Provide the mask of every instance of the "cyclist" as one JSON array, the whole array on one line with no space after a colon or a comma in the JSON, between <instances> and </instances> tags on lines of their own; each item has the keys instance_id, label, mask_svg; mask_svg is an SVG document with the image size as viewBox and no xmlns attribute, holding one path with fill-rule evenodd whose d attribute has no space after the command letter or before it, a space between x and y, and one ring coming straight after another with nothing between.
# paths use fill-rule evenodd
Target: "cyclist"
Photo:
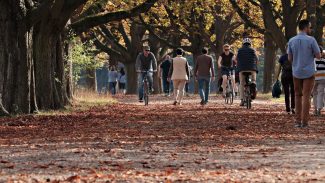
<instances>
[{"instance_id":1,"label":"cyclist","mask_svg":"<svg viewBox=\"0 0 325 183\"><path fill-rule=\"evenodd\" d=\"M234 63L234 55L230 50L230 45L226 44L223 47L223 52L219 57L218 61L218 65L219 69L221 69L222 80L223 96L224 97L226 97L226 91L228 75L231 76L231 80L234 91L235 89L235 77L232 67L233 69Z\"/></svg>"},{"instance_id":2,"label":"cyclist","mask_svg":"<svg viewBox=\"0 0 325 183\"><path fill-rule=\"evenodd\" d=\"M143 48L143 52L138 55L136 61L136 70L138 74L138 86L139 98L139 102L143 102L143 81L146 74L149 82L149 91L152 92L153 92L152 85L153 87L153 72L156 72L157 70L157 62L155 57L153 53L151 52L150 51L150 47L148 46L144 46Z\"/></svg>"},{"instance_id":3,"label":"cyclist","mask_svg":"<svg viewBox=\"0 0 325 183\"><path fill-rule=\"evenodd\" d=\"M250 38L245 38L244 37L242 46L238 51L236 61L237 59L237 64L239 72L240 84L240 95L241 101L240 106L244 106L244 88L246 84L245 77L243 73L246 72L247 74L247 72L251 73L251 75L252 85L250 86L252 95L252 99L256 99L256 76L257 72L258 58L255 50L251 47L252 43Z\"/></svg>"}]
</instances>

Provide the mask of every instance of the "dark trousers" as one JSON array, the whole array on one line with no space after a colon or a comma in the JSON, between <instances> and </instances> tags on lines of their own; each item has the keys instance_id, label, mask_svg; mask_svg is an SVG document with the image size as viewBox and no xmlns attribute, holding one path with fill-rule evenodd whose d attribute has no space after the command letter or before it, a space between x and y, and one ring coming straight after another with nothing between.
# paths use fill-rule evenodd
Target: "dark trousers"
<instances>
[{"instance_id":1,"label":"dark trousers","mask_svg":"<svg viewBox=\"0 0 325 183\"><path fill-rule=\"evenodd\" d=\"M116 86L117 82L109 82L109 89L112 95L115 95L116 93Z\"/></svg>"},{"instance_id":2,"label":"dark trousers","mask_svg":"<svg viewBox=\"0 0 325 183\"><path fill-rule=\"evenodd\" d=\"M163 86L163 90L165 94L169 94L170 92L170 83L167 78L168 77L164 77L162 78Z\"/></svg>"},{"instance_id":3,"label":"dark trousers","mask_svg":"<svg viewBox=\"0 0 325 183\"><path fill-rule=\"evenodd\" d=\"M189 91L189 82L186 82L185 87L185 92L188 93Z\"/></svg>"},{"instance_id":4,"label":"dark trousers","mask_svg":"<svg viewBox=\"0 0 325 183\"><path fill-rule=\"evenodd\" d=\"M286 77L281 77L281 82L283 87L285 98L286 111L289 112L292 110L290 109L295 109L295 94L293 78L292 76L288 76Z\"/></svg>"}]
</instances>

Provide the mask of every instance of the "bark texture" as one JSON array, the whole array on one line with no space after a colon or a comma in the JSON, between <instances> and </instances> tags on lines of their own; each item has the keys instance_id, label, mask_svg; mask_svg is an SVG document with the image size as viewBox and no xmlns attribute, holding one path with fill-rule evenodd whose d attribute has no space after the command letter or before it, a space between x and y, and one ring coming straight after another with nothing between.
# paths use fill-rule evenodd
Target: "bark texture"
<instances>
[{"instance_id":1,"label":"bark texture","mask_svg":"<svg viewBox=\"0 0 325 183\"><path fill-rule=\"evenodd\" d=\"M30 111L31 72L32 58L32 51L31 47L32 43L32 34L33 30L29 29L24 19L26 15L26 7L17 0L10 1L0 1L0 74L0 109L2 114L15 113L29 113Z\"/></svg>"}]
</instances>

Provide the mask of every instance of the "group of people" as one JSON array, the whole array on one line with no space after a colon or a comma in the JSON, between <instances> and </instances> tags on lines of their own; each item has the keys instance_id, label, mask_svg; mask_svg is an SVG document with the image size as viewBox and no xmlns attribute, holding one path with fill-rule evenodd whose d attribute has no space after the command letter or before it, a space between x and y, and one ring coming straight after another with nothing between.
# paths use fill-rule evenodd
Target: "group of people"
<instances>
[{"instance_id":1,"label":"group of people","mask_svg":"<svg viewBox=\"0 0 325 183\"><path fill-rule=\"evenodd\" d=\"M104 88L104 90L105 95L108 91L111 95L114 95L118 93L118 89L119 91L119 93L124 94L126 93L126 74L124 70L124 68L120 68L120 70L118 71L115 66L110 66L107 72L107 67L102 67L100 71L100 74L104 76L102 77L96 77L102 80L101 83L103 84L98 85L98 91L100 95L103 91Z\"/></svg>"},{"instance_id":2,"label":"group of people","mask_svg":"<svg viewBox=\"0 0 325 183\"><path fill-rule=\"evenodd\" d=\"M324 107L325 63L321 56L321 51L314 37L308 35L311 33L311 23L307 20L301 20L299 23L299 34L288 41L287 53L281 57L279 61L282 67L282 81L285 94L286 108L286 112L296 114L296 127L308 127L310 104L310 97L313 91L316 114L320 115L320 110ZM244 87L246 83L245 77L243 73L250 73L251 80L251 84L250 88L253 100L256 96L256 78L258 62L258 58L256 52L252 47L251 38L245 37L242 46L238 51L236 55L230 51L230 45L223 45L223 53L219 56L217 64L222 73L222 80L223 96L225 96L225 90L229 75L236 91L237 89L234 68L239 72L239 90L241 101L240 105L244 106ZM189 63L184 56L184 51L180 48L175 50L176 56L172 58L170 63L162 64L161 68L170 67L170 69L161 73L161 76L165 77L164 86L168 86L171 80L173 83L175 100L173 105L181 105L185 86L190 79L191 75ZM208 54L208 48L202 48L202 55L198 56L195 61L194 76L199 84L199 92L201 99L201 105L205 105L209 102L210 82L215 79L214 63L213 58ZM149 88L152 88L152 73L157 71L157 62L155 56L150 51L150 47L145 45L143 53L138 54L136 64L136 68L139 73L139 101L143 103L143 81L144 73L141 71L152 71L148 73L149 82ZM290 93L291 95L291 103L290 100ZM314 89L315 81L316 85Z\"/></svg>"},{"instance_id":3,"label":"group of people","mask_svg":"<svg viewBox=\"0 0 325 183\"><path fill-rule=\"evenodd\" d=\"M184 90L189 81L192 76L192 72L199 85L198 87L201 100L200 104L205 105L209 102L210 84L215 78L214 60L212 56L208 54L208 49L204 48L201 50L202 54L196 58L193 72L187 60L184 56L184 52L181 48L175 49L175 57L171 59L168 55L165 61L160 66L161 71L159 75L162 79L165 93L169 94L169 86L172 81L173 85L173 89L175 100L172 105L181 105L184 94ZM239 73L241 100L240 106L244 106L244 98L243 93L246 83L243 72L247 72L251 73L252 86L251 88L252 98L255 98L256 94L256 77L258 58L255 50L251 47L252 45L250 38L245 38L243 41L243 46L238 51L237 56L230 51L231 46L227 44L223 46L223 52L220 56L217 63L222 75L223 80L222 84L224 98L227 85L227 78L229 75L232 79L233 87L237 89L235 78L235 68ZM143 102L143 81L144 75L147 75L149 79L149 87L152 88L152 73L157 71L157 62L155 56L150 51L150 46L144 46L144 51L138 55L136 63L136 68L139 73L138 83L139 89L139 102ZM151 71L148 73L143 73L143 71Z\"/></svg>"},{"instance_id":4,"label":"group of people","mask_svg":"<svg viewBox=\"0 0 325 183\"><path fill-rule=\"evenodd\" d=\"M312 30L311 23L307 20L301 20L299 24L299 31L298 35L290 39L287 46L287 53L280 57L279 61L281 68L281 80L285 96L286 113L296 114L296 120L295 118L296 127L307 127L309 122L310 117L309 113L311 106L311 96L313 96L313 100L315 111L315 115L320 115L321 110L324 106L325 78L325 54L321 46L318 45L314 37L310 36Z\"/></svg>"}]
</instances>

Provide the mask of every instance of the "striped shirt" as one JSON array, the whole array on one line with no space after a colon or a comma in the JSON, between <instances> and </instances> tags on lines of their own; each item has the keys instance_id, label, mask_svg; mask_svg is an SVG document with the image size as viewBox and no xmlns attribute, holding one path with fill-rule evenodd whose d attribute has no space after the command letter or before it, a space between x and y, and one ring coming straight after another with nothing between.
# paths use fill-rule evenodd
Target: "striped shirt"
<instances>
[{"instance_id":1,"label":"striped shirt","mask_svg":"<svg viewBox=\"0 0 325 183\"><path fill-rule=\"evenodd\" d=\"M323 59L317 60L319 59L314 60L316 61L316 71L317 69L315 76L315 80L317 81L321 80L325 80L325 59L321 58Z\"/></svg>"}]
</instances>

